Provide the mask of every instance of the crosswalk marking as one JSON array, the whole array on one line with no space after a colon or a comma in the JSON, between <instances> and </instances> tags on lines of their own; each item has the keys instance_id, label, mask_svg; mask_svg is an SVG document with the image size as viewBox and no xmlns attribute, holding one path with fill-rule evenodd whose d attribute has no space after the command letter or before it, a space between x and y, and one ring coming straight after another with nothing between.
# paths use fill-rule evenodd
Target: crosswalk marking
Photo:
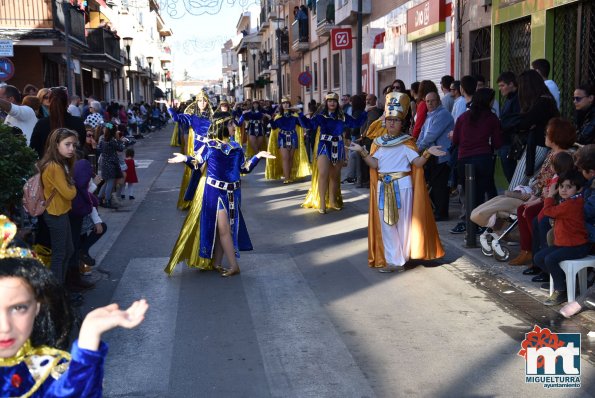
<instances>
[{"instance_id":1,"label":"crosswalk marking","mask_svg":"<svg viewBox=\"0 0 595 398\"><path fill-rule=\"evenodd\" d=\"M241 276L259 344L272 397L375 397L374 392L325 312L296 265L293 259L281 254L242 254L241 264L242 272Z\"/></svg>"},{"instance_id":2,"label":"crosswalk marking","mask_svg":"<svg viewBox=\"0 0 595 398\"><path fill-rule=\"evenodd\" d=\"M134 166L138 169L145 169L149 167L153 162L153 160L147 159L135 159L136 166Z\"/></svg>"},{"instance_id":3,"label":"crosswalk marking","mask_svg":"<svg viewBox=\"0 0 595 398\"><path fill-rule=\"evenodd\" d=\"M181 278L168 279L162 271L169 258L135 258L129 262L112 299L124 309L139 298L146 298L150 306L145 320L139 328L130 330L117 329L104 336L109 346L109 351L105 366L104 396L146 396L146 392L156 393L155 397L166 397L169 387L167 381L171 370L173 346L171 330L176 323L179 292Z\"/></svg>"}]
</instances>

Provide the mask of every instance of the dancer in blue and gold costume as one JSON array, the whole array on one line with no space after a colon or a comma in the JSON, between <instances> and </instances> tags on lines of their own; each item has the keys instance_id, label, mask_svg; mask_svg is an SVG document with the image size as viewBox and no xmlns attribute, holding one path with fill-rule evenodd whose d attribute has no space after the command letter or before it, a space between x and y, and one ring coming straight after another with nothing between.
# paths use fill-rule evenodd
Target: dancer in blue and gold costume
<instances>
[{"instance_id":1,"label":"dancer in blue and gold costume","mask_svg":"<svg viewBox=\"0 0 595 398\"><path fill-rule=\"evenodd\" d=\"M188 129L188 136L185 154L192 156L203 146L206 140L207 132L212 123L213 113L206 90L201 90L197 96L195 101L186 108L184 114L178 114L174 120L177 119L179 128ZM192 197L200 178L201 172L198 170L185 169L183 176L178 199L177 206L180 210L189 209ZM170 113L174 116L174 112L170 108Z\"/></svg>"},{"instance_id":2,"label":"dancer in blue and gold costume","mask_svg":"<svg viewBox=\"0 0 595 398\"><path fill-rule=\"evenodd\" d=\"M260 107L260 103L255 100L251 104L251 109L243 112L239 119L238 124L243 125L245 121L248 124L245 130L248 136L247 155L250 156L259 152L263 147L265 139L265 124L269 119L269 115L263 112Z\"/></svg>"},{"instance_id":3,"label":"dancer in blue and gold costume","mask_svg":"<svg viewBox=\"0 0 595 398\"><path fill-rule=\"evenodd\" d=\"M299 124L299 115L291 111L291 100L287 97L283 97L281 103L282 111L270 122L272 129L271 134L269 138L268 151L277 158L267 160L265 174L265 179L278 179L284 176L284 184L292 183L295 179L306 177L311 174L310 165L307 155L304 140L304 133L302 128Z\"/></svg>"},{"instance_id":4,"label":"dancer in blue and gold costume","mask_svg":"<svg viewBox=\"0 0 595 398\"><path fill-rule=\"evenodd\" d=\"M301 112L299 117L301 126L311 130L317 130L315 141L316 154L312 163L312 183L302 207L318 209L321 214L326 213L326 207L336 210L341 210L343 203L340 188L340 177L341 169L346 158L343 134L344 128L358 128L367 120L367 112L362 112L357 120L341 111L338 105L339 94L330 92L326 95L324 104L309 120Z\"/></svg>"},{"instance_id":5,"label":"dancer in blue and gold costume","mask_svg":"<svg viewBox=\"0 0 595 398\"><path fill-rule=\"evenodd\" d=\"M197 170L204 169L190 208L165 270L169 276L179 262L185 261L189 267L205 270L215 270L222 272L222 276L232 276L240 272L236 257L239 257L239 250L252 250L252 245L241 212L240 173L250 173L262 157L269 158L273 155L263 151L246 161L242 147L236 141L229 141L229 136L235 132L235 124L230 119L226 136L216 135L215 130L211 130L204 146L191 157L176 152L173 158L169 159L169 163L184 163L192 169ZM220 266L224 253L230 265L229 269L225 270Z\"/></svg>"},{"instance_id":6,"label":"dancer in blue and gold costume","mask_svg":"<svg viewBox=\"0 0 595 398\"><path fill-rule=\"evenodd\" d=\"M62 351L68 344L74 317L67 298L62 288L49 269L39 262L34 253L24 248L11 246L11 242L17 232L16 225L0 214L0 312L2 316L0 335L0 397L64 398L101 398L104 372L104 363L108 348L101 340L102 334L117 327L132 328L140 324L148 307L145 300L136 301L128 310L121 310L114 304L91 311L82 322L78 338L73 344L70 352Z\"/></svg>"}]
</instances>

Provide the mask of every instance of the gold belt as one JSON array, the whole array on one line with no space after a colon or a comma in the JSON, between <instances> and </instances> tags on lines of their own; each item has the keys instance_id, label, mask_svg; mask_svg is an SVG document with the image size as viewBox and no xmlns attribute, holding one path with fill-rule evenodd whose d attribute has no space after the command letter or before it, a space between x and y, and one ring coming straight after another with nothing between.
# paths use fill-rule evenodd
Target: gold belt
<instances>
[{"instance_id":1,"label":"gold belt","mask_svg":"<svg viewBox=\"0 0 595 398\"><path fill-rule=\"evenodd\" d=\"M393 182L405 177L411 175L411 172L394 172L392 173L379 173L379 178L382 183L379 195L379 203L382 203L383 207L383 221L390 226L395 225L399 219L398 209L401 208L401 201L399 189L396 190ZM398 189L398 181L397 183L397 187Z\"/></svg>"}]
</instances>

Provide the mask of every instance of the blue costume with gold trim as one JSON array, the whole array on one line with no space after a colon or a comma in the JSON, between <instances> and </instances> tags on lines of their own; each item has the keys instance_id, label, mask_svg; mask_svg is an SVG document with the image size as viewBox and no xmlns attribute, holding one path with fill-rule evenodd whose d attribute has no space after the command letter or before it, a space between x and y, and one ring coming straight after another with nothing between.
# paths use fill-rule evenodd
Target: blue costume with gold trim
<instances>
[{"instance_id":1,"label":"blue costume with gold trim","mask_svg":"<svg viewBox=\"0 0 595 398\"><path fill-rule=\"evenodd\" d=\"M186 164L195 170L199 170L204 167L204 172L193 196L192 204L174 248L165 272L171 274L178 263L185 260L188 266L205 270L214 269L211 260L213 256L217 229L217 214L219 210L225 210L228 217L235 250L239 258L239 251L252 250L252 245L241 212L241 206L240 173L250 173L258 163L260 159L255 156L245 161L243 148L235 141L228 142L213 139L207 141L200 151L194 156L187 156Z\"/></svg>"},{"instance_id":2,"label":"blue costume with gold trim","mask_svg":"<svg viewBox=\"0 0 595 398\"><path fill-rule=\"evenodd\" d=\"M78 340L73 343L71 353L45 346L32 348L28 340L14 357L0 359L0 372L2 380L2 386L0 390L0 396L5 397L63 398L101 398L104 372L104 361L107 354L107 345L102 342L97 352L78 348Z\"/></svg>"},{"instance_id":3,"label":"blue costume with gold trim","mask_svg":"<svg viewBox=\"0 0 595 398\"><path fill-rule=\"evenodd\" d=\"M264 125L264 113L259 111L248 111L247 113L243 113L239 119L238 124L241 125L246 121L248 125L247 132L248 130L248 135L259 136L264 136L265 132Z\"/></svg>"}]
</instances>

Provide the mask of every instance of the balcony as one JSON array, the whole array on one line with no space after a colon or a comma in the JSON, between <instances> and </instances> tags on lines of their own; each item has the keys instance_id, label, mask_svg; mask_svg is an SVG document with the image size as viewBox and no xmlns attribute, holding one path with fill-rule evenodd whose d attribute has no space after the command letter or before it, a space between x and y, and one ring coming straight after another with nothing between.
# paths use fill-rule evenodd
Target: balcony
<instances>
[{"instance_id":1,"label":"balcony","mask_svg":"<svg viewBox=\"0 0 595 398\"><path fill-rule=\"evenodd\" d=\"M335 23L335 11L334 0L319 0L316 4L316 16L317 24L316 31L318 36L322 37L330 35L330 30L334 27Z\"/></svg>"},{"instance_id":2,"label":"balcony","mask_svg":"<svg viewBox=\"0 0 595 398\"><path fill-rule=\"evenodd\" d=\"M262 7L261 9L259 23L259 33L263 33L270 25L268 17L267 7Z\"/></svg>"},{"instance_id":3,"label":"balcony","mask_svg":"<svg viewBox=\"0 0 595 398\"><path fill-rule=\"evenodd\" d=\"M98 68L111 69L117 69L123 65L121 58L120 39L112 32L104 28L97 28L93 29L87 29L87 41L90 51L88 54L83 54L82 59L86 62Z\"/></svg>"},{"instance_id":4,"label":"balcony","mask_svg":"<svg viewBox=\"0 0 595 398\"><path fill-rule=\"evenodd\" d=\"M348 24L352 24L356 22L357 18L357 0L336 0L335 5L335 10L334 21L336 25ZM362 0L362 14L367 15L371 13L371 0Z\"/></svg>"},{"instance_id":5,"label":"balcony","mask_svg":"<svg viewBox=\"0 0 595 398\"><path fill-rule=\"evenodd\" d=\"M300 30L299 21L295 20L292 24L291 29L292 44L292 48L294 51L305 52L309 51L310 44L309 46L308 30L307 21L302 22L303 23L305 22L305 26L302 26L302 35L300 35ZM305 32L305 36L303 35Z\"/></svg>"},{"instance_id":6,"label":"balcony","mask_svg":"<svg viewBox=\"0 0 595 398\"><path fill-rule=\"evenodd\" d=\"M8 0L2 2L0 9L0 27L3 29L49 29L53 28L54 18L53 20L54 8L50 2L46 0L32 0L26 3L21 0Z\"/></svg>"},{"instance_id":7,"label":"balcony","mask_svg":"<svg viewBox=\"0 0 595 398\"><path fill-rule=\"evenodd\" d=\"M68 16L70 20L69 27L70 38L75 40L84 45L86 43L85 32L85 14L77 7L69 6L67 9L68 14L64 14L64 8L59 4L53 1L54 21L54 25L57 30L65 31L65 25L66 17Z\"/></svg>"}]
</instances>

